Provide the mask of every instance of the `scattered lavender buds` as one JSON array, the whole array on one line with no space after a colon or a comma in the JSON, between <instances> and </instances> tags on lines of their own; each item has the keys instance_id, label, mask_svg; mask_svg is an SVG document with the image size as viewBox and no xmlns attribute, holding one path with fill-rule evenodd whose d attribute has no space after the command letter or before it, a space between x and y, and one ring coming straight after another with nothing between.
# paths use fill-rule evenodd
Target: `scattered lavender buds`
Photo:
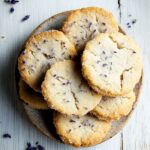
<instances>
[{"instance_id":1,"label":"scattered lavender buds","mask_svg":"<svg viewBox=\"0 0 150 150\"><path fill-rule=\"evenodd\" d=\"M86 107L83 108L86 110L88 110L88 108Z\"/></svg>"},{"instance_id":2,"label":"scattered lavender buds","mask_svg":"<svg viewBox=\"0 0 150 150\"><path fill-rule=\"evenodd\" d=\"M39 145L37 147L38 150L45 150L45 148L43 146Z\"/></svg>"},{"instance_id":3,"label":"scattered lavender buds","mask_svg":"<svg viewBox=\"0 0 150 150\"><path fill-rule=\"evenodd\" d=\"M26 64L26 60L25 62L23 59L22 64Z\"/></svg>"},{"instance_id":4,"label":"scattered lavender buds","mask_svg":"<svg viewBox=\"0 0 150 150\"><path fill-rule=\"evenodd\" d=\"M4 39L5 37L6 36L1 36L1 39Z\"/></svg>"},{"instance_id":5,"label":"scattered lavender buds","mask_svg":"<svg viewBox=\"0 0 150 150\"><path fill-rule=\"evenodd\" d=\"M13 13L15 9L12 7L11 7L9 12L12 13Z\"/></svg>"},{"instance_id":6,"label":"scattered lavender buds","mask_svg":"<svg viewBox=\"0 0 150 150\"><path fill-rule=\"evenodd\" d=\"M27 146L25 150L45 150L45 149L41 144L40 146L39 142L34 143L36 144L36 146L32 146L30 142L27 142Z\"/></svg>"},{"instance_id":7,"label":"scattered lavender buds","mask_svg":"<svg viewBox=\"0 0 150 150\"><path fill-rule=\"evenodd\" d=\"M134 25L137 21L137 19L132 19L132 20L126 23L127 27L127 28L131 28L133 24ZM131 17L133 15L129 14L128 17Z\"/></svg>"},{"instance_id":8,"label":"scattered lavender buds","mask_svg":"<svg viewBox=\"0 0 150 150\"><path fill-rule=\"evenodd\" d=\"M104 77L107 77L106 73L105 75L104 73Z\"/></svg>"},{"instance_id":9,"label":"scattered lavender buds","mask_svg":"<svg viewBox=\"0 0 150 150\"><path fill-rule=\"evenodd\" d=\"M75 120L71 119L70 118L70 122L77 122Z\"/></svg>"},{"instance_id":10,"label":"scattered lavender buds","mask_svg":"<svg viewBox=\"0 0 150 150\"><path fill-rule=\"evenodd\" d=\"M37 150L37 148L35 147L27 147L26 150Z\"/></svg>"},{"instance_id":11,"label":"scattered lavender buds","mask_svg":"<svg viewBox=\"0 0 150 150\"><path fill-rule=\"evenodd\" d=\"M61 41L61 43L60 43L62 48L65 48L65 42Z\"/></svg>"},{"instance_id":12,"label":"scattered lavender buds","mask_svg":"<svg viewBox=\"0 0 150 150\"><path fill-rule=\"evenodd\" d=\"M102 21L102 25L105 26L107 24L103 22Z\"/></svg>"},{"instance_id":13,"label":"scattered lavender buds","mask_svg":"<svg viewBox=\"0 0 150 150\"><path fill-rule=\"evenodd\" d=\"M4 0L5 3L11 4L15 4L19 2L19 0Z\"/></svg>"},{"instance_id":14,"label":"scattered lavender buds","mask_svg":"<svg viewBox=\"0 0 150 150\"><path fill-rule=\"evenodd\" d=\"M105 67L108 65L106 64L101 65L104 67Z\"/></svg>"},{"instance_id":15,"label":"scattered lavender buds","mask_svg":"<svg viewBox=\"0 0 150 150\"><path fill-rule=\"evenodd\" d=\"M37 140L35 144L38 145L39 143Z\"/></svg>"},{"instance_id":16,"label":"scattered lavender buds","mask_svg":"<svg viewBox=\"0 0 150 150\"><path fill-rule=\"evenodd\" d=\"M98 60L95 62L98 64L101 62Z\"/></svg>"},{"instance_id":17,"label":"scattered lavender buds","mask_svg":"<svg viewBox=\"0 0 150 150\"><path fill-rule=\"evenodd\" d=\"M45 39L44 38L43 43L49 42Z\"/></svg>"},{"instance_id":18,"label":"scattered lavender buds","mask_svg":"<svg viewBox=\"0 0 150 150\"><path fill-rule=\"evenodd\" d=\"M30 17L30 15L27 15L20 20L23 22L29 19Z\"/></svg>"},{"instance_id":19,"label":"scattered lavender buds","mask_svg":"<svg viewBox=\"0 0 150 150\"><path fill-rule=\"evenodd\" d=\"M91 126L93 124L90 120L86 119L88 120L84 120L81 124L84 126Z\"/></svg>"},{"instance_id":20,"label":"scattered lavender buds","mask_svg":"<svg viewBox=\"0 0 150 150\"><path fill-rule=\"evenodd\" d=\"M135 18L133 21L132 19L132 24L135 24L137 20Z\"/></svg>"},{"instance_id":21,"label":"scattered lavender buds","mask_svg":"<svg viewBox=\"0 0 150 150\"><path fill-rule=\"evenodd\" d=\"M131 28L131 26L129 22L125 24L128 26L126 27Z\"/></svg>"},{"instance_id":22,"label":"scattered lavender buds","mask_svg":"<svg viewBox=\"0 0 150 150\"><path fill-rule=\"evenodd\" d=\"M27 53L24 51L23 50L22 55L25 55Z\"/></svg>"},{"instance_id":23,"label":"scattered lavender buds","mask_svg":"<svg viewBox=\"0 0 150 150\"><path fill-rule=\"evenodd\" d=\"M27 142L27 147L31 147L31 143L29 142Z\"/></svg>"},{"instance_id":24,"label":"scattered lavender buds","mask_svg":"<svg viewBox=\"0 0 150 150\"><path fill-rule=\"evenodd\" d=\"M102 54L105 54L105 51L102 51Z\"/></svg>"},{"instance_id":25,"label":"scattered lavender buds","mask_svg":"<svg viewBox=\"0 0 150 150\"><path fill-rule=\"evenodd\" d=\"M5 135L4 133L2 137L5 138L11 138L11 135L7 133L5 133Z\"/></svg>"}]
</instances>

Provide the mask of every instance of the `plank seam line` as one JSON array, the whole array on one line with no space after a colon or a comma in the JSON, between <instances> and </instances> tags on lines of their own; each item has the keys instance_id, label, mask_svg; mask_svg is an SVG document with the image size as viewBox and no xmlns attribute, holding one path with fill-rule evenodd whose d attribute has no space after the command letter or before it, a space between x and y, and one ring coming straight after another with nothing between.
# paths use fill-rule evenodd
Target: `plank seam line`
<instances>
[{"instance_id":1,"label":"plank seam line","mask_svg":"<svg viewBox=\"0 0 150 150\"><path fill-rule=\"evenodd\" d=\"M118 4L119 14L119 21L121 24L122 16L122 11L121 7L122 3L121 5L121 0L118 0Z\"/></svg>"},{"instance_id":2,"label":"plank seam line","mask_svg":"<svg viewBox=\"0 0 150 150\"><path fill-rule=\"evenodd\" d=\"M120 150L123 150L124 149L123 140L123 133L122 131L120 138L120 143L121 141L120 146Z\"/></svg>"}]
</instances>

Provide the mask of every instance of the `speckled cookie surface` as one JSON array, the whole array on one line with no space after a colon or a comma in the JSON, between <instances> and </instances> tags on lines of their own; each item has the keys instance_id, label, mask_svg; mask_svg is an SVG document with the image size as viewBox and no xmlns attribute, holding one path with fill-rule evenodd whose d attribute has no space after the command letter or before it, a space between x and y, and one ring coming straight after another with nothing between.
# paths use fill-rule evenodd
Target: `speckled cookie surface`
<instances>
[{"instance_id":1,"label":"speckled cookie surface","mask_svg":"<svg viewBox=\"0 0 150 150\"><path fill-rule=\"evenodd\" d=\"M133 40L127 36L120 33L108 34L104 34L102 33L97 36L92 40L87 43L84 51L82 57L82 71L84 76L87 80L89 84L94 90L103 95L108 96L113 96L122 95L131 91L139 80L141 76L142 68L142 62L140 54L139 48Z\"/></svg>"},{"instance_id":2,"label":"speckled cookie surface","mask_svg":"<svg viewBox=\"0 0 150 150\"><path fill-rule=\"evenodd\" d=\"M93 7L88 7L90 8L85 8L77 10L71 12L64 24L62 31L67 35L70 40L76 47L78 51L82 51L87 41L88 41L93 38L93 37L99 33L108 33L117 32L118 30L118 26L116 21L111 13L101 8Z\"/></svg>"},{"instance_id":3,"label":"speckled cookie surface","mask_svg":"<svg viewBox=\"0 0 150 150\"><path fill-rule=\"evenodd\" d=\"M135 101L135 96L134 92L132 92L130 93L122 96L112 97L107 97L103 96L101 102L90 112L98 118L104 120L108 121L111 120L118 120L123 116L125 116L129 114L129 113L132 109L132 107Z\"/></svg>"},{"instance_id":4,"label":"speckled cookie surface","mask_svg":"<svg viewBox=\"0 0 150 150\"><path fill-rule=\"evenodd\" d=\"M57 110L59 112L69 115L75 114L80 116L84 115L90 111L99 103L101 99L101 95L97 94L91 90L85 81L82 77L80 70L81 69L78 64L70 60L65 60L67 61L63 61L55 63L47 72L44 80L42 84L42 93L49 106L53 109Z\"/></svg>"},{"instance_id":5,"label":"speckled cookie surface","mask_svg":"<svg viewBox=\"0 0 150 150\"><path fill-rule=\"evenodd\" d=\"M74 46L73 46L65 35L61 32L56 30L51 30L53 31L42 32L29 38L25 45L25 49L20 55L18 59L18 68L21 76L24 81L31 87L36 91L40 91L40 86L45 74L45 73L50 66L55 62L59 60L70 59L74 58L75 57L77 53Z\"/></svg>"},{"instance_id":6,"label":"speckled cookie surface","mask_svg":"<svg viewBox=\"0 0 150 150\"><path fill-rule=\"evenodd\" d=\"M55 124L57 134L59 135L64 143L70 144L77 147L84 146L90 146L95 145L101 143L109 131L111 127L111 122L107 122L99 120L96 118L90 115L86 115L81 117L71 116L63 115L59 113L55 113L54 116L54 126Z\"/></svg>"},{"instance_id":7,"label":"speckled cookie surface","mask_svg":"<svg viewBox=\"0 0 150 150\"><path fill-rule=\"evenodd\" d=\"M46 102L41 94L36 92L32 89L21 79L20 78L19 85L19 96L21 100L22 100L31 107L35 109L39 109L43 110L48 109L48 106Z\"/></svg>"}]
</instances>

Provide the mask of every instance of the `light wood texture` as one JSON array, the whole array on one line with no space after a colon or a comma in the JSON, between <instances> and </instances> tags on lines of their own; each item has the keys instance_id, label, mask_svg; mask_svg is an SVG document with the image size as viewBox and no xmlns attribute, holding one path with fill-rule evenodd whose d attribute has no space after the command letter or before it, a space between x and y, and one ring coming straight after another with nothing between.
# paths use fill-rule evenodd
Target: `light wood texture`
<instances>
[{"instance_id":1,"label":"light wood texture","mask_svg":"<svg viewBox=\"0 0 150 150\"><path fill-rule=\"evenodd\" d=\"M0 3L0 112L0 145L3 150L25 150L26 142L30 141L32 143L38 141L44 146L46 150L64 150L75 149L68 146L59 143L53 140L51 141L40 133L37 129L35 129L31 123L30 123L22 110L21 103L18 102L17 97L15 92L14 77L14 70L16 57L24 42L27 37L37 25L47 18L57 13L71 9L89 6L96 6L103 7L111 11L120 22L121 20L121 25L126 28L126 24L130 19L127 14L132 14L131 20L135 18L137 19L137 23L130 29L126 30L130 35L134 37L141 47L144 58L145 68L145 75L144 79L145 81L142 93L140 102L127 126L121 134L119 134L110 140L100 145L86 149L97 150L111 150L109 149L118 150L150 150L150 99L150 82L149 78L150 72L150 55L149 50L150 46L149 42L150 36L150 19L150 1L148 0L143 1L139 0L117 0L72 0L68 1L64 0L30 0L20 1L18 4L14 5L15 11L13 14L9 14L9 9L11 6L6 4L1 0ZM1 138L1 135L6 132L10 133L13 137L10 139L5 139ZM20 22L21 18L29 13L31 16L29 20L23 23ZM118 8L118 1L122 4L119 10ZM5 39L1 38L1 36L5 36Z\"/></svg>"}]
</instances>

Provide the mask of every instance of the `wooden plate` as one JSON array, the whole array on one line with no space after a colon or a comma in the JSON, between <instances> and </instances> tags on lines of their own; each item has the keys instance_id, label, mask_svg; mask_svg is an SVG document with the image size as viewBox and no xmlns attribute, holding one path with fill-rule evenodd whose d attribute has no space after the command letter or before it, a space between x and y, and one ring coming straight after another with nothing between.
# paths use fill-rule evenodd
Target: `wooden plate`
<instances>
[{"instance_id":1,"label":"wooden plate","mask_svg":"<svg viewBox=\"0 0 150 150\"><path fill-rule=\"evenodd\" d=\"M52 114L50 110L36 110L31 108L25 104L24 103L24 108L27 115L29 119L37 129L38 129L45 135L50 138L54 138L60 140L58 136L55 131L55 129L53 125L52 117L51 113ZM111 138L117 134L119 132L120 132L125 125L129 119L137 103L138 102L142 84L143 75L142 75L140 80L135 87L134 91L136 95L136 102L135 102L133 107L132 110L128 116L124 117L123 117L118 121L113 121L112 126L110 131L104 140L105 141ZM60 29L62 26L64 21L68 15L70 11L65 12L61 13L51 17L45 21L34 30L31 35L33 35L43 31L46 31L52 29ZM126 33L120 28L120 33L121 31L124 35Z\"/></svg>"}]
</instances>

